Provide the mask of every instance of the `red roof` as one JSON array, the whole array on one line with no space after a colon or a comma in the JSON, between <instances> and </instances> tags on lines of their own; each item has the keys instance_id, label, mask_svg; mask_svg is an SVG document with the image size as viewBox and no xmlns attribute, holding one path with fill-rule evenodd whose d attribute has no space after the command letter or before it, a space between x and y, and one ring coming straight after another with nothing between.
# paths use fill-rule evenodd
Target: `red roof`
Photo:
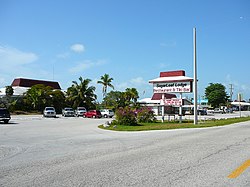
<instances>
[{"instance_id":1,"label":"red roof","mask_svg":"<svg viewBox=\"0 0 250 187\"><path fill-rule=\"evenodd\" d=\"M175 71L171 71L165 72L160 72L160 77L166 77L181 76L185 76L185 71L183 70L179 70Z\"/></svg>"},{"instance_id":2,"label":"red roof","mask_svg":"<svg viewBox=\"0 0 250 187\"><path fill-rule=\"evenodd\" d=\"M46 86L49 86L55 89L61 89L61 88L58 82L51 81L37 80L30 79L20 78L16 78L18 79L14 79L11 85L12 86L28 87L31 87L38 84L42 84Z\"/></svg>"},{"instance_id":3,"label":"red roof","mask_svg":"<svg viewBox=\"0 0 250 187\"><path fill-rule=\"evenodd\" d=\"M162 93L154 93L152 97L152 100L161 100L162 98ZM169 94L165 93L165 99L177 98L176 97L176 95L174 94Z\"/></svg>"}]
</instances>

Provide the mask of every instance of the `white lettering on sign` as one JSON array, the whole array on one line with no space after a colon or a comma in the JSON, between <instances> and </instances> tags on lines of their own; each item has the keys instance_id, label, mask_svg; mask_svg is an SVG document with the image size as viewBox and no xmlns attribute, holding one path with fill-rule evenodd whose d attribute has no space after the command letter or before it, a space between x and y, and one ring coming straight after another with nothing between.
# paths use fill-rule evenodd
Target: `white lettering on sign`
<instances>
[{"instance_id":1,"label":"white lettering on sign","mask_svg":"<svg viewBox=\"0 0 250 187\"><path fill-rule=\"evenodd\" d=\"M160 104L166 106L180 106L184 103L182 103L182 99L174 98L170 99L167 99L161 100Z\"/></svg>"},{"instance_id":2,"label":"white lettering on sign","mask_svg":"<svg viewBox=\"0 0 250 187\"><path fill-rule=\"evenodd\" d=\"M171 82L167 83L154 83L153 86L154 88L153 89L154 93L185 93L192 92L192 89L191 82Z\"/></svg>"}]
</instances>

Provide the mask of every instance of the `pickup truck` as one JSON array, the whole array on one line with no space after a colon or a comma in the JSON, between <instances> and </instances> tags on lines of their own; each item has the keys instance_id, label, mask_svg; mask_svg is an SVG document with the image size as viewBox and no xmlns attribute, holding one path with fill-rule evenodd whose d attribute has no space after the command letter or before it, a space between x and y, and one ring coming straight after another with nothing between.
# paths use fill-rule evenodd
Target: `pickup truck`
<instances>
[{"instance_id":1,"label":"pickup truck","mask_svg":"<svg viewBox=\"0 0 250 187\"><path fill-rule=\"evenodd\" d=\"M71 117L75 115L74 110L71 108L64 108L62 111L62 116L67 117Z\"/></svg>"}]
</instances>

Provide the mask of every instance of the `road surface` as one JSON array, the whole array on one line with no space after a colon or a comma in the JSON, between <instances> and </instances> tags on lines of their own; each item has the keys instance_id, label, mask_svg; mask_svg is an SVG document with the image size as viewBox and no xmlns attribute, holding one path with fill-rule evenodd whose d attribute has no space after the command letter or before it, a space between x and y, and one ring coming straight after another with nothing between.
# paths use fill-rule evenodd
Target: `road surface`
<instances>
[{"instance_id":1,"label":"road surface","mask_svg":"<svg viewBox=\"0 0 250 187\"><path fill-rule=\"evenodd\" d=\"M76 186L165 186L250 186L250 169L246 163L250 158L250 122L245 122L228 126L200 129L186 129L159 131L135 132L114 132L96 128L100 124L104 123L106 119L61 118L52 119L39 116L14 116L10 124L0 124L0 186L8 187L47 186L63 186L67 187ZM243 168L235 178L229 178L230 174L235 174L237 168Z\"/></svg>"}]
</instances>

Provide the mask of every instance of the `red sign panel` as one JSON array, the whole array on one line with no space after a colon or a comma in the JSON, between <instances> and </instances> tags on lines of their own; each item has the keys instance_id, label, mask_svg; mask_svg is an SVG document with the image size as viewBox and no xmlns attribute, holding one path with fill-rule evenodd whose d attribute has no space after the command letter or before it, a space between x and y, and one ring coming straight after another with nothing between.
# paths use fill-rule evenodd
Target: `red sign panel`
<instances>
[{"instance_id":1,"label":"red sign panel","mask_svg":"<svg viewBox=\"0 0 250 187\"><path fill-rule=\"evenodd\" d=\"M167 99L161 100L161 105L168 106L180 106L184 103L182 103L182 99L174 98L170 99Z\"/></svg>"}]
</instances>

